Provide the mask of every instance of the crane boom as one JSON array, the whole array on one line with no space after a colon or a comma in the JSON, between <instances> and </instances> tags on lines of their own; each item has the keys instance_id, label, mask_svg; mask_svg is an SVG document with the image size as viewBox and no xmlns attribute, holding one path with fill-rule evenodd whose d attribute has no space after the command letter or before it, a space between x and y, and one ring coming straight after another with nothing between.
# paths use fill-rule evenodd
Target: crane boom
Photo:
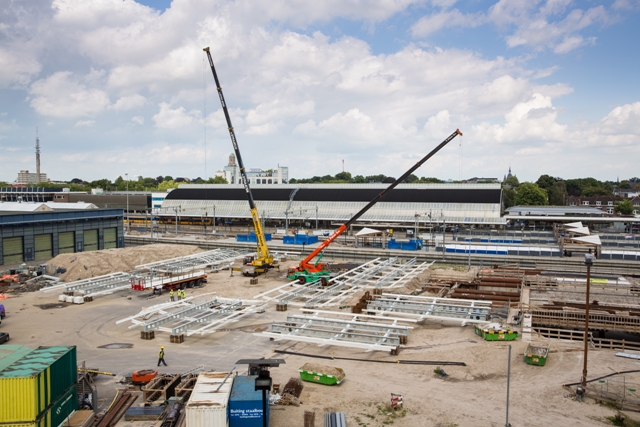
<instances>
[{"instance_id":1,"label":"crane boom","mask_svg":"<svg viewBox=\"0 0 640 427\"><path fill-rule=\"evenodd\" d=\"M429 153L408 170L373 199L345 223L336 230L302 261L300 263L296 270L289 269L288 277L293 280L305 277L303 282L308 280L307 276L322 275L329 274L325 266L311 263L312 260L325 249L351 225L379 201L389 192L402 182L412 173L452 140L457 136L463 134L458 129L454 132Z\"/></svg>"},{"instance_id":2,"label":"crane boom","mask_svg":"<svg viewBox=\"0 0 640 427\"><path fill-rule=\"evenodd\" d=\"M257 208L255 204L238 145L234 130L221 87L210 52L209 47L202 49L206 52L216 85L219 97L225 117L238 165L246 195L249 203L251 215L256 235L257 243L257 256L252 263L254 267L258 267L263 271L272 266L273 260L268 248Z\"/></svg>"}]
</instances>

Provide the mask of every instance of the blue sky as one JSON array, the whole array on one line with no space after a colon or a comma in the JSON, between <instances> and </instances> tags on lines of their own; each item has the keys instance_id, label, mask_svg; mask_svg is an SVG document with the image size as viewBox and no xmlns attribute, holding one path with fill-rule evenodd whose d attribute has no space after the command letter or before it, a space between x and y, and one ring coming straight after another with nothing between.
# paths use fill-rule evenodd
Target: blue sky
<instances>
[{"instance_id":1,"label":"blue sky","mask_svg":"<svg viewBox=\"0 0 640 427\"><path fill-rule=\"evenodd\" d=\"M288 165L291 178L340 173L344 159L345 169L355 175L384 174L397 177L458 127L465 135L418 170L416 175L452 179L503 176L510 165L521 181L534 181L543 173L568 179L591 176L606 181L640 176L640 86L637 82L640 60L637 47L640 1L503 0L490 2L477 0L371 0L365 8L359 0L296 1L292 0L175 1L129 0L36 0L24 3L12 1L0 11L0 151L5 167L0 170L0 181L14 181L20 169L35 170L34 146L37 127L42 151L42 171L55 180L116 178L123 175L209 177L225 165L232 148L203 48L210 45L246 167L265 169Z\"/></svg>"}]
</instances>

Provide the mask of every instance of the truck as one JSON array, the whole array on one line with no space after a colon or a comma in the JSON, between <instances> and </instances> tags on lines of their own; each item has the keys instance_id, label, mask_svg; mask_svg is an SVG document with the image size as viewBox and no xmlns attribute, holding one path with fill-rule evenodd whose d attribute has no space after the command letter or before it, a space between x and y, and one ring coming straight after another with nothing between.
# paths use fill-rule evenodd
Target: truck
<instances>
[{"instance_id":1,"label":"truck","mask_svg":"<svg viewBox=\"0 0 640 427\"><path fill-rule=\"evenodd\" d=\"M251 190L233 127L231 122L226 103L210 52L209 46L203 49L206 52L216 85L219 97L226 121L241 176L242 181L249 205L252 220L256 236L256 254L245 258L242 264L241 271L243 275L254 277L265 272L269 269L274 267L274 259L268 248L263 230L262 223Z\"/></svg>"},{"instance_id":2,"label":"truck","mask_svg":"<svg viewBox=\"0 0 640 427\"><path fill-rule=\"evenodd\" d=\"M163 290L173 290L191 288L202 285L207 282L207 273L203 270L185 271L176 272L168 271L155 271L140 273L135 273L131 275L131 288L135 290L152 290L154 294L157 293L161 294Z\"/></svg>"},{"instance_id":3,"label":"truck","mask_svg":"<svg viewBox=\"0 0 640 427\"><path fill-rule=\"evenodd\" d=\"M428 154L419 161L400 177L391 184L365 206L350 219L336 230L313 251L296 266L292 266L288 268L287 276L289 280L296 281L303 283L308 283L320 280L324 286L330 282L331 274L328 264L324 262L320 262L322 252L352 224L357 220L387 194L430 158L457 136L462 134L459 129L455 131ZM314 263L313 260L317 255L319 257Z\"/></svg>"}]
</instances>

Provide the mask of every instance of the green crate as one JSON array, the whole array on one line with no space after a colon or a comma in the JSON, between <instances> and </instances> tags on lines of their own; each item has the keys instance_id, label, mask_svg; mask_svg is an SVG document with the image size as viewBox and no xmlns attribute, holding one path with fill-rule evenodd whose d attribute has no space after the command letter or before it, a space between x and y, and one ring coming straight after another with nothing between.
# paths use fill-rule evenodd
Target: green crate
<instances>
[{"instance_id":1,"label":"green crate","mask_svg":"<svg viewBox=\"0 0 640 427\"><path fill-rule=\"evenodd\" d=\"M345 378L344 371L340 368L334 368L342 373L342 378L333 375L300 369L299 368L300 378L305 381L318 383L326 385L337 385L341 383Z\"/></svg>"},{"instance_id":2,"label":"green crate","mask_svg":"<svg viewBox=\"0 0 640 427\"><path fill-rule=\"evenodd\" d=\"M550 346L549 345L543 346L533 346L529 343L524 353L525 361L528 364L540 366L544 366L547 360Z\"/></svg>"},{"instance_id":3,"label":"green crate","mask_svg":"<svg viewBox=\"0 0 640 427\"><path fill-rule=\"evenodd\" d=\"M516 339L519 335L517 331L508 328L504 328L497 324L479 325L475 324L474 327L475 333L482 338L487 341L512 341Z\"/></svg>"}]
</instances>

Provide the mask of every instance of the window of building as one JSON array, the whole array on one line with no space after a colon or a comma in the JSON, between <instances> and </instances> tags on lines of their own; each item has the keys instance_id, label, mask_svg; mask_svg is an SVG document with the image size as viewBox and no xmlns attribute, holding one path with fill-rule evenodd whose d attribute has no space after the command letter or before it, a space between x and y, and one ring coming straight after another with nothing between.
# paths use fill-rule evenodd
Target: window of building
<instances>
[{"instance_id":1,"label":"window of building","mask_svg":"<svg viewBox=\"0 0 640 427\"><path fill-rule=\"evenodd\" d=\"M596 201L596 205L599 206L601 205L601 201Z\"/></svg>"},{"instance_id":2,"label":"window of building","mask_svg":"<svg viewBox=\"0 0 640 427\"><path fill-rule=\"evenodd\" d=\"M588 206L589 205L589 201L584 201L583 200L582 205L587 205Z\"/></svg>"},{"instance_id":3,"label":"window of building","mask_svg":"<svg viewBox=\"0 0 640 427\"><path fill-rule=\"evenodd\" d=\"M608 206L613 206L613 201L608 201Z\"/></svg>"}]
</instances>

